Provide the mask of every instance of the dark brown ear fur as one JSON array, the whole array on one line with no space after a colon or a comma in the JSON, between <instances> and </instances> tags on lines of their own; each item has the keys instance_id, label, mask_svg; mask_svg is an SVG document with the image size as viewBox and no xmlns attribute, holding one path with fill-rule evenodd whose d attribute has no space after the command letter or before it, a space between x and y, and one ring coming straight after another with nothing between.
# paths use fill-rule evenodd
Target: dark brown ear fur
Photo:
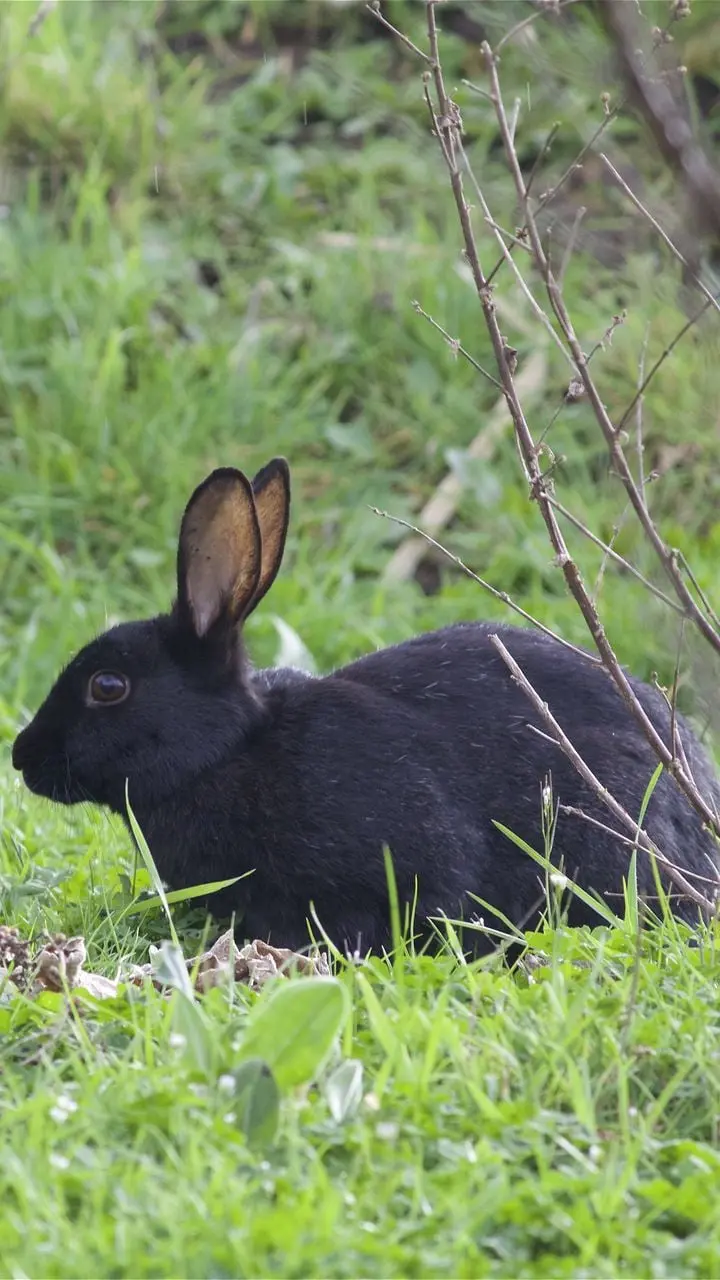
<instances>
[{"instance_id":1,"label":"dark brown ear fur","mask_svg":"<svg viewBox=\"0 0 720 1280\"><path fill-rule=\"evenodd\" d=\"M251 484L239 469L223 468L212 472L191 496L181 523L178 551L178 613L200 639L219 624L229 628L235 628L250 611L260 581L262 557L260 528Z\"/></svg>"},{"instance_id":2,"label":"dark brown ear fur","mask_svg":"<svg viewBox=\"0 0 720 1280\"><path fill-rule=\"evenodd\" d=\"M290 503L290 476L288 464L284 458L275 458L260 470L253 479L252 485L261 537L261 568L259 581L251 604L247 611L246 616L258 605L276 578L282 561L288 527Z\"/></svg>"}]
</instances>

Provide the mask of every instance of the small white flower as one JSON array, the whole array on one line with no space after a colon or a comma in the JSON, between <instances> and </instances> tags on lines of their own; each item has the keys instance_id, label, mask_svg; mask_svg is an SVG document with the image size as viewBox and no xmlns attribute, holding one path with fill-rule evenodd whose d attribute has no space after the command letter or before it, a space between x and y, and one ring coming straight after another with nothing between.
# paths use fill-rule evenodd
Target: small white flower
<instances>
[{"instance_id":1,"label":"small white flower","mask_svg":"<svg viewBox=\"0 0 720 1280\"><path fill-rule=\"evenodd\" d=\"M56 1100L55 1104L50 1110L50 1116L58 1123L64 1123L71 1114L77 1110L77 1103L71 1098L66 1095L61 1094Z\"/></svg>"},{"instance_id":2,"label":"small white flower","mask_svg":"<svg viewBox=\"0 0 720 1280\"><path fill-rule=\"evenodd\" d=\"M391 1121L381 1121L376 1126L375 1131L378 1138L387 1141L393 1141L398 1138L399 1130L399 1125Z\"/></svg>"},{"instance_id":3,"label":"small white flower","mask_svg":"<svg viewBox=\"0 0 720 1280\"><path fill-rule=\"evenodd\" d=\"M568 884L568 878L563 874L559 872L550 873L550 882L554 888L561 889L565 889Z\"/></svg>"},{"instance_id":4,"label":"small white flower","mask_svg":"<svg viewBox=\"0 0 720 1280\"><path fill-rule=\"evenodd\" d=\"M186 1038L183 1034L176 1032L172 1032L169 1036L169 1044L171 1048L179 1050L185 1048L187 1042Z\"/></svg>"},{"instance_id":5,"label":"small white flower","mask_svg":"<svg viewBox=\"0 0 720 1280\"><path fill-rule=\"evenodd\" d=\"M230 1074L223 1074L219 1076L217 1083L220 1091L230 1094L234 1092L235 1088L235 1078Z\"/></svg>"},{"instance_id":6,"label":"small white flower","mask_svg":"<svg viewBox=\"0 0 720 1280\"><path fill-rule=\"evenodd\" d=\"M49 1162L51 1166L58 1170L63 1171L69 1168L70 1160L65 1156L57 1152L51 1152L49 1156Z\"/></svg>"}]
</instances>

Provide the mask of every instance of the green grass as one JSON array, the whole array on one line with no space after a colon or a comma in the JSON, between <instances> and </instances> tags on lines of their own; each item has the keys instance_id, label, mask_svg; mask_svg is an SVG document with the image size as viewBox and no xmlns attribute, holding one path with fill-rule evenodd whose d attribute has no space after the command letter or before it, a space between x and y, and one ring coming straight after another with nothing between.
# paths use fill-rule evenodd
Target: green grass
<instances>
[{"instance_id":1,"label":"green grass","mask_svg":"<svg viewBox=\"0 0 720 1280\"><path fill-rule=\"evenodd\" d=\"M19 0L0 9L3 72L0 102L0 917L37 936L44 929L84 934L91 967L110 976L169 935L162 914L125 915L136 868L119 824L84 808L62 813L24 793L8 762L11 739L70 653L109 620L147 614L170 601L178 518L190 489L216 463L252 470L277 451L289 456L295 480L292 528L284 570L247 632L255 660L272 663L294 636L321 671L375 647L457 619L507 616L502 606L449 566L439 568L439 594L380 580L401 530L371 512L374 506L411 519L452 464L465 483L448 544L477 571L575 642L586 638L523 486L508 433L481 469L464 452L491 412L496 396L412 308L413 299L491 368L489 344L459 257L459 235L447 182L425 119L419 64L375 32L360 6L204 3L62 4L28 37L36 5ZM276 1136L262 1147L250 1145L227 1085L269 994L211 992L198 1016L211 1051L198 1059L177 1036L178 1005L139 988L77 1016L50 994L34 1003L0 994L0 1274L11 1276L708 1276L720 1268L718 960L714 930L697 947L671 922L639 939L629 923L577 934L558 926L528 940L549 962L508 970L498 957L476 968L405 954L361 968L337 966L351 1015L315 1083L283 1087ZM584 345L593 346L624 307L628 318L593 362L612 413L631 399L645 335L648 367L685 321L678 269L590 165L585 172L588 233L567 272L566 294ZM720 541L717 468L718 330L710 321L691 332L648 391L645 408L647 464L665 470L652 499L665 536L686 552L703 587L713 592ZM561 127L541 176L548 187L599 123L608 62L590 14L578 5L570 41L551 21L503 53L505 93L522 98L522 161L529 166L556 118ZM606 537L623 510L587 406L566 408L551 431L561 498ZM619 654L639 675L672 677L677 629L628 576L607 568L599 601ZM499 221L511 228L517 216L489 110L460 83L483 77L477 42L445 33L448 82L457 86L471 153ZM630 116L608 137L642 172L649 200L671 200L672 189ZM719 21L708 5L676 30L684 62L712 77ZM538 435L554 413L567 383L567 366L549 346L547 375L527 407ZM522 361L546 339L505 283L514 311L502 322ZM520 3L481 5L492 38L528 12ZM395 1L387 14L422 44L422 6ZM188 908L173 917L190 954L207 924ZM637 530L627 521L617 547L654 575ZM715 685L699 650L686 663L702 693ZM570 539L592 583L600 561L591 547ZM495 262L490 236L479 233L484 261Z\"/></svg>"}]
</instances>

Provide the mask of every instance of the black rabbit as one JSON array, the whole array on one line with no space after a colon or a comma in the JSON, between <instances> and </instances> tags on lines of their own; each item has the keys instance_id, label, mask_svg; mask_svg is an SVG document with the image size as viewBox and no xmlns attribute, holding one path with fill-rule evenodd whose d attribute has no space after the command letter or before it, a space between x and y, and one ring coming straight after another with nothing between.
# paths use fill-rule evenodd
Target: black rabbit
<instances>
[{"instance_id":1,"label":"black rabbit","mask_svg":"<svg viewBox=\"0 0 720 1280\"><path fill-rule=\"evenodd\" d=\"M482 913L470 894L478 894L518 925L536 923L543 897L541 869L493 825L494 818L541 851L541 788L551 773L554 798L608 825L613 819L556 746L530 728L538 719L489 639L497 631L594 772L633 816L637 816L657 762L603 670L542 633L499 625L460 624L372 654L320 679L292 670L253 670L242 642L242 624L272 584L283 554L290 501L288 464L276 458L250 482L239 470L217 469L193 493L181 522L177 565L178 593L170 614L113 627L73 658L13 748L13 761L32 791L64 804L91 800L124 815L125 786L162 878L174 888L254 873L209 903L222 914L237 909L245 933L294 947L306 945L310 902L330 936L343 948L378 949L389 943L389 914L383 844L391 849L401 903L415 903L415 929L426 936L429 916L472 917ZM567 875L620 908L629 848L607 831L578 817L560 814L553 851ZM652 795L645 825L661 850L686 871L717 877L716 843L669 778L662 776ZM686 723L678 722L696 784L708 798L720 799L711 764ZM669 716L661 696L641 682L632 683L641 703L668 741ZM657 895L650 859L638 854L639 891ZM599 923L597 914L573 897L568 915L572 923ZM683 918L697 921L697 906L674 893L673 908ZM477 935L466 931L468 949L477 945Z\"/></svg>"}]
</instances>

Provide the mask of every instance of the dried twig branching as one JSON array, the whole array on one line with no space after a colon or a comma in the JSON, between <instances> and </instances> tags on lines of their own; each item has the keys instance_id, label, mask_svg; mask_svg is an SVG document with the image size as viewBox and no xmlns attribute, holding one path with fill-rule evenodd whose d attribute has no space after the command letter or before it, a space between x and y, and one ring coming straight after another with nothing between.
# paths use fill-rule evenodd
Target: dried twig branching
<instances>
[{"instance_id":1,"label":"dried twig branching","mask_svg":"<svg viewBox=\"0 0 720 1280\"><path fill-rule=\"evenodd\" d=\"M592 791L598 796L627 831L635 844L656 858L677 888L706 912L711 913L715 904L690 882L679 867L666 857L644 830L607 789L589 767L562 729L549 708L534 688L499 636L491 636L491 641L506 664L513 679L523 691L548 729L551 737L557 744Z\"/></svg>"},{"instance_id":2,"label":"dried twig branching","mask_svg":"<svg viewBox=\"0 0 720 1280\"><path fill-rule=\"evenodd\" d=\"M436 538L453 518L463 491L462 479L451 470L444 477L421 511L416 522L424 534L411 536L399 545L387 564L383 576L385 583L409 580L414 575L427 549L426 534ZM513 427L504 396L502 393L465 452L469 460L491 463L500 439ZM539 343L517 374L517 386L526 403L531 402L544 389L547 372L547 356Z\"/></svg>"},{"instance_id":3,"label":"dried twig branching","mask_svg":"<svg viewBox=\"0 0 720 1280\"><path fill-rule=\"evenodd\" d=\"M688 205L697 229L703 235L720 236L720 174L693 131L682 86L682 68L676 67L672 75L663 74L656 61L654 48L645 36L648 29L641 24L636 6L624 0L603 0L598 12L612 38L625 80L634 103L644 119L661 154L681 179L688 196Z\"/></svg>"},{"instance_id":4,"label":"dried twig branching","mask_svg":"<svg viewBox=\"0 0 720 1280\"><path fill-rule=\"evenodd\" d=\"M508 593L498 589L478 575L457 556L445 547L424 530L404 519L374 507L370 509L377 515L407 529L441 554L496 599L511 609L527 622L590 664L600 665L600 659L564 639L517 604Z\"/></svg>"},{"instance_id":5,"label":"dried twig branching","mask_svg":"<svg viewBox=\"0 0 720 1280\"><path fill-rule=\"evenodd\" d=\"M680 571L674 551L663 540L647 508L624 451L622 430L640 395L647 387L661 365L662 357L648 374L617 427L613 424L590 370L588 359L584 353L544 248L532 205L528 198L516 148L509 134L496 57L486 42L482 49L489 75L492 96L505 149L506 160L515 184L517 196L522 208L535 263L545 283L549 302L574 361L575 368L607 446L613 471L620 479L646 536L661 563L686 614L695 624L715 650L720 654L720 634L692 595ZM667 353L710 305L706 300L701 309L685 325ZM434 27L434 3L430 0L428 7L433 16L429 26ZM627 692L621 689L627 702Z\"/></svg>"},{"instance_id":6,"label":"dried twig branching","mask_svg":"<svg viewBox=\"0 0 720 1280\"><path fill-rule=\"evenodd\" d=\"M664 541L647 505L647 479L641 464L637 480L627 456L625 424L636 413L636 444L642 456L642 399L647 388L679 342L708 308L718 306L710 291L698 281L704 296L702 308L693 314L646 374L644 351L637 389L618 424L612 421L590 367L591 355L585 353L563 295L562 280L573 245L573 236L556 273L539 229L538 215L573 172L625 103L610 108L606 100L604 119L582 151L551 190L534 199L520 163L515 138L519 125L518 112L507 110L501 88L498 56L486 41L481 48L488 78L488 90L474 86L493 106L523 226L508 237L494 217L462 144L463 124L458 107L447 91L439 48L436 9L440 0L426 0L428 53L423 55L425 96L433 130L445 162L461 228L465 259L481 306L530 495L541 513L557 564L589 630L604 667L657 756L704 822L720 836L716 806L696 788L679 736L673 702L671 706L671 740L667 743L638 699L606 635L598 610L566 545L559 518L567 518L603 550L606 559L623 565L661 600L697 628L716 652L720 654L720 629L716 614L689 574L679 554ZM622 482L631 509L667 578L671 594L663 592L561 505L554 496L553 465L543 472L541 455L546 445L534 439L524 411L516 377L518 354L501 330L493 280L501 263L510 269L536 317L572 366L572 377L565 402L582 397L589 404L608 450L611 473ZM560 729L520 671L512 672L552 729L553 741L558 741L581 774L640 845L657 855L680 890L710 910L711 904L676 868L672 868L614 798L610 797L565 740ZM714 178L701 163L702 156L684 133L675 146L674 159L686 167L688 189L695 190L704 182L704 203L713 211ZM483 268L464 182L470 182L487 227L491 230L503 256L488 276ZM513 251L520 247L527 252L547 298L547 311L526 283ZM653 96L655 82L635 63L632 71L666 125L670 119L666 98ZM607 9L633 8L621 0L608 0ZM624 316L613 317L601 346ZM685 258L666 235L664 241L682 262ZM636 199L632 202L650 217ZM493 591L502 600L506 593Z\"/></svg>"},{"instance_id":7,"label":"dried twig branching","mask_svg":"<svg viewBox=\"0 0 720 1280\"><path fill-rule=\"evenodd\" d=\"M650 211L634 192L605 153L600 153L600 159L617 184L634 206L650 224L655 232L674 256L686 269L689 273L689 277L706 299L709 305L720 312L720 301L712 294L703 281L692 269L687 259Z\"/></svg>"}]
</instances>

